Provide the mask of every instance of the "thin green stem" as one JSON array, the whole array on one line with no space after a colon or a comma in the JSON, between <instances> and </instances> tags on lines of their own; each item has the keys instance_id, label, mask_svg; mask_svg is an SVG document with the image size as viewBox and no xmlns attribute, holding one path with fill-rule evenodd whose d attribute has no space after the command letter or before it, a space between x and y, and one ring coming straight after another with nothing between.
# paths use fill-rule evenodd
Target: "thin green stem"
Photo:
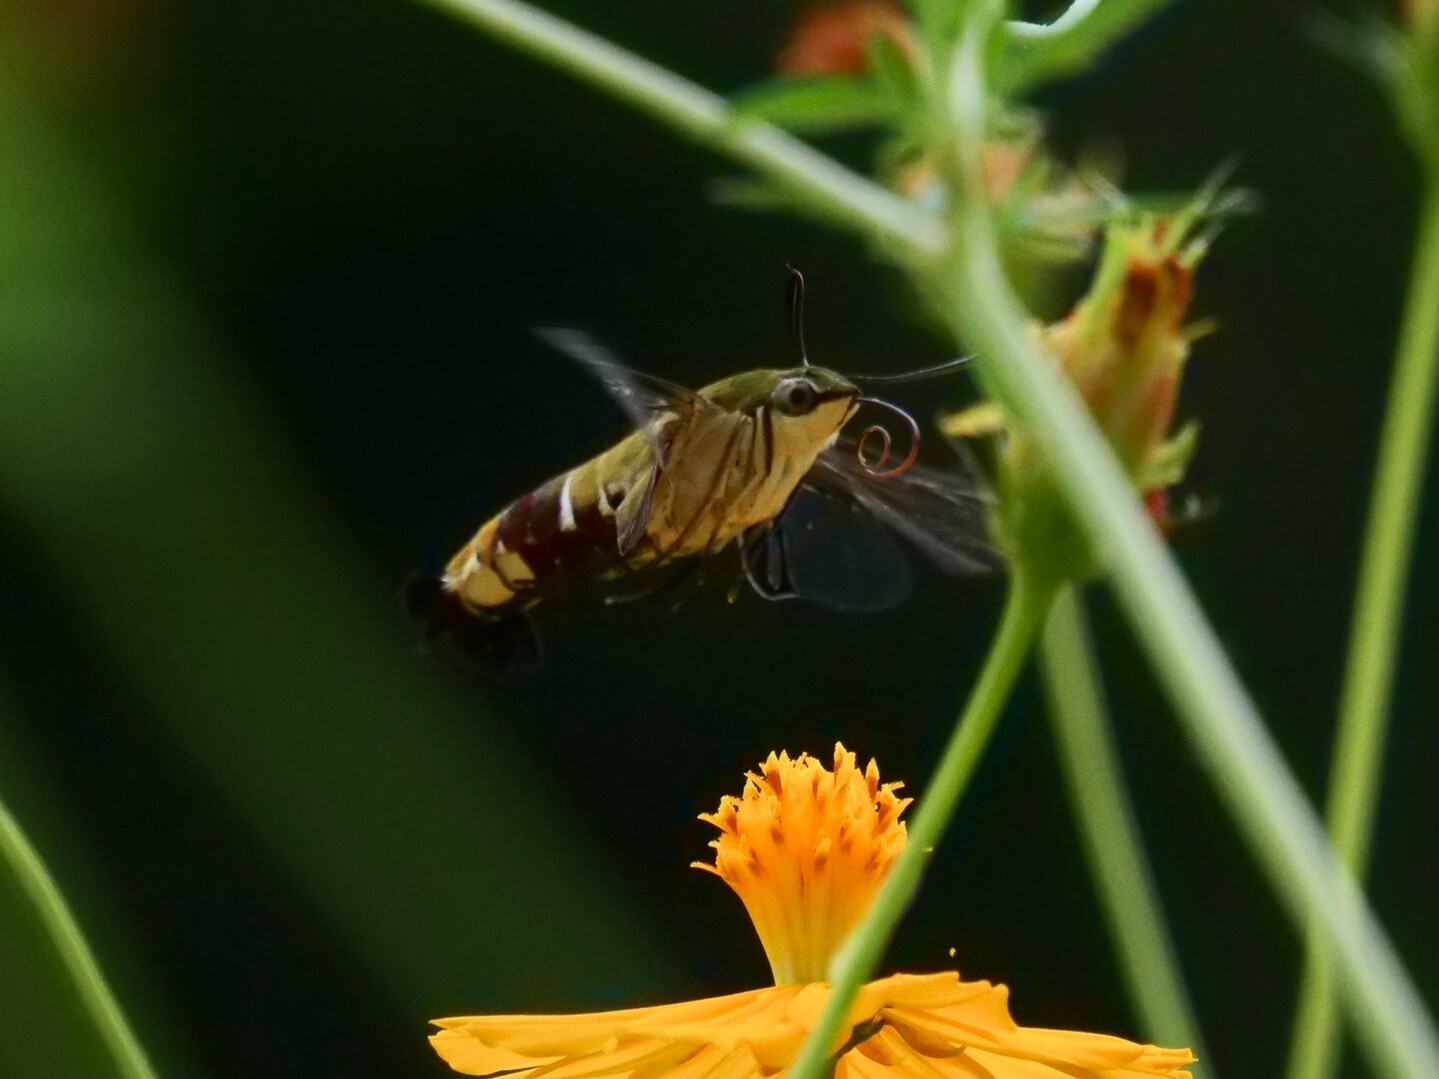
<instances>
[{"instance_id":1,"label":"thin green stem","mask_svg":"<svg viewBox=\"0 0 1439 1079\"><path fill-rule=\"evenodd\" d=\"M128 1023L75 919L58 887L37 852L4 802L0 799L0 858L8 864L50 938L86 1012L114 1061L117 1073L127 1079L157 1079L142 1047Z\"/></svg>"},{"instance_id":2,"label":"thin green stem","mask_svg":"<svg viewBox=\"0 0 1439 1079\"><path fill-rule=\"evenodd\" d=\"M1060 17L1047 24L1010 22L1003 28L1002 51L997 73L1003 84L998 88L1011 93L1045 82L1080 73L1094 64L1100 55L1172 0L1076 0Z\"/></svg>"},{"instance_id":3,"label":"thin green stem","mask_svg":"<svg viewBox=\"0 0 1439 1079\"><path fill-rule=\"evenodd\" d=\"M1439 378L1439 182L1430 179L1423 199L1415 255L1371 497L1343 687L1326 818L1336 851L1358 880L1363 881L1368 863L1388 725L1388 706L1398 654L1406 583L1411 560ZM1335 1073L1340 1042L1332 960L1323 947L1310 947L1297 1011L1288 1074L1291 1079L1325 1079Z\"/></svg>"},{"instance_id":4,"label":"thin green stem","mask_svg":"<svg viewBox=\"0 0 1439 1079\"><path fill-rule=\"evenodd\" d=\"M1146 1036L1159 1045L1189 1047L1202 1062L1207 1059L1177 956L1165 924L1160 897L1145 856L1143 841L1126 787L1080 594L1077 588L1069 585L1056 595L1041 640L1042 667L1059 759L1087 858L1118 955L1122 975ZM1191 1066L1195 1079L1215 1075L1212 1066Z\"/></svg>"},{"instance_id":5,"label":"thin green stem","mask_svg":"<svg viewBox=\"0 0 1439 1079\"><path fill-rule=\"evenodd\" d=\"M961 46L952 75L951 102L963 174L972 186L953 200L954 248L949 280L939 283L957 337L976 353L987 382L1041 448L1075 518L1111 576L1116 593L1197 754L1273 888L1298 926L1320 926L1346 981L1362 1041L1381 1075L1425 1079L1439 1075L1439 1037L1413 984L1350 875L1334 856L1315 814L1243 688L1169 552L1144 515L1125 476L1074 390L1034 348L1027 333L1029 319L1004 274L990 211L974 181L985 128L987 99L983 66L984 49L1001 11L995 0L975 0L976 16Z\"/></svg>"},{"instance_id":6,"label":"thin green stem","mask_svg":"<svg viewBox=\"0 0 1439 1079\"><path fill-rule=\"evenodd\" d=\"M917 893L927 860L938 845L990 739L1004 705L1027 658L1046 609L1050 590L1032 587L1021 573L1013 578L1004 611L983 668L908 828L908 841L877 894L871 909L832 957L828 974L830 992L826 1004L790 1070L787 1079L821 1079L829 1066L828 1055L843 1039L845 1022L857 991L873 976L896 927Z\"/></svg>"},{"instance_id":7,"label":"thin green stem","mask_svg":"<svg viewBox=\"0 0 1439 1079\"><path fill-rule=\"evenodd\" d=\"M738 121L722 98L598 36L516 0L424 0L524 52L554 66L660 120L685 135L755 169L810 210L908 251L935 252L943 246L943 231L940 220L911 201L898 196L771 125Z\"/></svg>"}]
</instances>

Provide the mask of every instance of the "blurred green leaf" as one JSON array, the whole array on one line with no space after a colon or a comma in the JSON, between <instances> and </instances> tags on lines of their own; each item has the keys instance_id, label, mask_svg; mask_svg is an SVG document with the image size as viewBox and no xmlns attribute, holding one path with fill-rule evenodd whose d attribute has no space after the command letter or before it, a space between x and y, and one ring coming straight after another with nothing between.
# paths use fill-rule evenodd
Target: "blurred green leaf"
<instances>
[{"instance_id":1,"label":"blurred green leaf","mask_svg":"<svg viewBox=\"0 0 1439 1079\"><path fill-rule=\"evenodd\" d=\"M85 613L88 632L198 779L285 873L276 888L294 888L414 1027L416 1051L422 1051L426 1017L463 1008L577 1005L621 999L677 981L630 907L623 880L595 857L537 769L451 678L447 664L422 659L388 582L377 578L324 511L325 501L294 468L286 443L227 365L215 340L115 209L84 159L22 95L0 84L0 325L0 501L68 589L63 599ZM0 1045L0 1074L49 1074L11 1069Z\"/></svg>"},{"instance_id":2,"label":"blurred green leaf","mask_svg":"<svg viewBox=\"0 0 1439 1079\"><path fill-rule=\"evenodd\" d=\"M732 115L737 123L766 122L800 133L821 134L879 126L894 120L899 113L896 101L884 85L874 80L834 76L816 76L811 78L770 80L744 91L731 100Z\"/></svg>"},{"instance_id":3,"label":"blurred green leaf","mask_svg":"<svg viewBox=\"0 0 1439 1079\"><path fill-rule=\"evenodd\" d=\"M879 81L893 99L896 110L908 112L921 104L921 95L916 73L909 55L890 33L876 33L870 39L866 48L871 68Z\"/></svg>"}]
</instances>

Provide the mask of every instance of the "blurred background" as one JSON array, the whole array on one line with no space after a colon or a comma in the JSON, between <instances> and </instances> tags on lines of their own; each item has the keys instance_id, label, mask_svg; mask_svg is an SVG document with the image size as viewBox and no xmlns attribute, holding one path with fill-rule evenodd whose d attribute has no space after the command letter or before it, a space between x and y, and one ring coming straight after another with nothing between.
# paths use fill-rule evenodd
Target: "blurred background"
<instances>
[{"instance_id":1,"label":"blurred background","mask_svg":"<svg viewBox=\"0 0 1439 1079\"><path fill-rule=\"evenodd\" d=\"M553 73L407 0L9 0L0 18L0 789L52 866L163 1076L439 1076L424 1023L441 1014L615 1007L760 986L769 972L738 900L687 862L705 856L709 829L695 820L772 748L827 752L836 738L921 790L993 627L1003 583L930 577L899 611L861 618L705 592L674 613L666 602L545 610L546 666L536 679L493 679L421 648L394 596L408 572L434 565L477 519L620 434L623 420L591 380L530 337L540 323L584 326L641 368L690 385L788 357L783 265L807 271L811 352L842 370L896 370L946 358L893 277L849 237L715 205L709 190L731 167ZM1192 188L1231 155L1265 208L1228 228L1201 272L1196 313L1220 322L1193 359L1182 410L1204 422L1190 487L1218 511L1175 538L1181 559L1294 768L1313 794L1323 786L1363 508L1410 246L1416 178L1378 89L1311 41L1318 2L1178 2L1091 75L1044 98L1061 150L1123 146L1131 191ZM1009 983L1020 1022L1136 1033L1075 838L1034 680L1023 684L889 960L890 969L949 969ZM1286 1048L1300 948L1209 790L1121 621L1101 595L1095 612L1126 765L1218 1075L1273 1076ZM1374 865L1373 901L1430 1000L1439 999L1439 832L1435 476L1430 477ZM565 0L552 8L726 93L766 76L796 9L758 0L678 6L653 0ZM0 1074L63 1078L111 1074L8 873L0 873ZM967 399L967 386L927 384L902 397L923 415Z\"/></svg>"}]
</instances>

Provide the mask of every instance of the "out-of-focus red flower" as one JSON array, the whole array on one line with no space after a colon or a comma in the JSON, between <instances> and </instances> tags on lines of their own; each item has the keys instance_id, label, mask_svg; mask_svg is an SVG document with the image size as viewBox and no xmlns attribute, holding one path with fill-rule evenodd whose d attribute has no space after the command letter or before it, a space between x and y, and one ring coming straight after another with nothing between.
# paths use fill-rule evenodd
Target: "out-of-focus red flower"
<instances>
[{"instance_id":1,"label":"out-of-focus red flower","mask_svg":"<svg viewBox=\"0 0 1439 1079\"><path fill-rule=\"evenodd\" d=\"M839 0L812 4L800 10L790 37L778 57L776 66L779 73L791 77L822 75L860 75L867 69L868 44L878 34L887 33L903 48L910 49L913 39L912 24L901 8L891 0Z\"/></svg>"},{"instance_id":2,"label":"out-of-focus red flower","mask_svg":"<svg viewBox=\"0 0 1439 1079\"><path fill-rule=\"evenodd\" d=\"M0 60L10 72L17 72L33 92L63 101L104 93L114 80L148 61L147 43L157 35L157 13L168 4L167 0L10 0L0 12Z\"/></svg>"},{"instance_id":3,"label":"out-of-focus red flower","mask_svg":"<svg viewBox=\"0 0 1439 1079\"><path fill-rule=\"evenodd\" d=\"M1439 29L1439 0L1399 0L1398 6L1401 20L1405 26L1416 32L1423 34L1431 34Z\"/></svg>"}]
</instances>

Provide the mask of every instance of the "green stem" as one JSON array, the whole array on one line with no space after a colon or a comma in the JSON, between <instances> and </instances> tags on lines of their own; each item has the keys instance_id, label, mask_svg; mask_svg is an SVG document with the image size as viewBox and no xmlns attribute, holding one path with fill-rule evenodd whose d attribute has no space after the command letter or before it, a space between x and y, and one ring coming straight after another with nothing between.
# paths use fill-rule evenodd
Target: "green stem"
<instances>
[{"instance_id":1,"label":"green stem","mask_svg":"<svg viewBox=\"0 0 1439 1079\"><path fill-rule=\"evenodd\" d=\"M1351 998L1361 1039L1381 1075L1419 1079L1439 1077L1439 1039L1417 991L1351 876L1335 857L1312 808L1264 726L1170 554L1137 503L1132 488L1074 390L1034 348L1026 331L1030 320L1006 278L990 213L974 181L987 118L983 52L1002 9L994 0L978 0L952 73L951 96L961 167L969 191L955 193L953 219L954 250L949 280L936 283L957 336L977 355L987 382L1042 450L1076 520L1110 574L1115 591L1198 756L1275 891L1298 926L1322 929L1326 945L1332 946Z\"/></svg>"},{"instance_id":2,"label":"green stem","mask_svg":"<svg viewBox=\"0 0 1439 1079\"><path fill-rule=\"evenodd\" d=\"M81 1003L113 1059L117 1072L126 1079L155 1079L155 1073L108 985L93 954L63 896L41 859L4 802L0 799L0 856L11 868L25 896L32 904L74 986Z\"/></svg>"},{"instance_id":3,"label":"green stem","mask_svg":"<svg viewBox=\"0 0 1439 1079\"><path fill-rule=\"evenodd\" d=\"M1080 73L1092 66L1101 54L1167 4L1171 0L1076 0L1061 16L1048 24L1010 22L1003 28L1002 51L997 69L1001 92L1014 93L1041 83Z\"/></svg>"},{"instance_id":4,"label":"green stem","mask_svg":"<svg viewBox=\"0 0 1439 1079\"><path fill-rule=\"evenodd\" d=\"M830 993L823 1010L787 1075L787 1079L821 1079L829 1065L827 1054L840 1040L855 994L873 976L894 931L919 889L926 861L936 849L988 743L1004 705L1025 662L1048 604L1050 590L1032 587L1023 574L1015 572L997 632L980 675L912 819L908 823L908 840L865 918L850 934L831 960L828 975Z\"/></svg>"},{"instance_id":5,"label":"green stem","mask_svg":"<svg viewBox=\"0 0 1439 1079\"><path fill-rule=\"evenodd\" d=\"M1398 653L1406 583L1412 553L1439 376L1439 182L1430 179L1423 198L1414 261L1380 446L1366 529L1333 760L1326 819L1335 849L1357 879L1363 881L1368 863L1388 725L1388 705ZM1291 1046L1289 1079L1326 1079L1335 1072L1339 1042L1333 964L1323 947L1310 947Z\"/></svg>"},{"instance_id":6,"label":"green stem","mask_svg":"<svg viewBox=\"0 0 1439 1079\"><path fill-rule=\"evenodd\" d=\"M1078 821L1081 839L1118 954L1121 972L1147 1038L1159 1045L1189 1047L1202 1062L1207 1059L1172 941L1166 929L1160 898L1147 862L1134 810L1127 794L1080 593L1070 585L1057 593L1042 635L1041 653L1049 710L1067 790ZM1195 1079L1214 1074L1213 1067L1191 1066Z\"/></svg>"},{"instance_id":7,"label":"green stem","mask_svg":"<svg viewBox=\"0 0 1439 1079\"><path fill-rule=\"evenodd\" d=\"M906 251L935 252L943 246L941 221L911 201L903 199L771 125L738 121L722 98L598 36L516 0L424 0L523 51L564 71L665 123L685 135L755 169L803 203L806 208Z\"/></svg>"}]
</instances>

